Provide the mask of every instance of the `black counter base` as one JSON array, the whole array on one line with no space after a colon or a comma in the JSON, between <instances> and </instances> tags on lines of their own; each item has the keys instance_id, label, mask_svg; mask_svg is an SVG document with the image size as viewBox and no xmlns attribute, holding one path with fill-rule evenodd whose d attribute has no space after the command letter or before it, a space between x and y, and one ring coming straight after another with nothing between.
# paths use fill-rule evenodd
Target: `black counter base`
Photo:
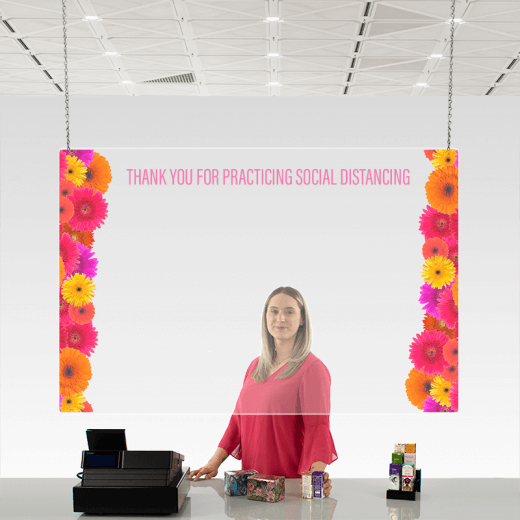
<instances>
[{"instance_id":1,"label":"black counter base","mask_svg":"<svg viewBox=\"0 0 520 520\"><path fill-rule=\"evenodd\" d=\"M189 475L190 467L183 467L181 472L176 476L169 486L155 487L85 487L80 484L73 487L73 512L80 513L101 515L108 514L122 514L126 515L139 514L170 514L179 512L191 486Z\"/></svg>"}]
</instances>

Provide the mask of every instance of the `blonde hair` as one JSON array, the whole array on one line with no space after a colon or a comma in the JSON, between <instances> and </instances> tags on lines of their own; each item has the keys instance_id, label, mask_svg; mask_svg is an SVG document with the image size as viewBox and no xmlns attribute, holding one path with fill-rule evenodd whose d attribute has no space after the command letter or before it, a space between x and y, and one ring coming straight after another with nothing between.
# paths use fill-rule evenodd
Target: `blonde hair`
<instances>
[{"instance_id":1,"label":"blonde hair","mask_svg":"<svg viewBox=\"0 0 520 520\"><path fill-rule=\"evenodd\" d=\"M268 377L275 357L275 345L273 336L268 332L266 315L268 306L271 298L278 294L283 293L295 299L299 305L301 316L303 323L298 329L290 359L281 374L276 377L282 379L288 378L294 375L306 358L309 353L311 348L312 336L309 313L307 306L303 297L297 290L291 287L279 287L270 294L266 301L263 309L261 325L262 343L262 349L257 368L251 376L257 383L265 381Z\"/></svg>"}]
</instances>

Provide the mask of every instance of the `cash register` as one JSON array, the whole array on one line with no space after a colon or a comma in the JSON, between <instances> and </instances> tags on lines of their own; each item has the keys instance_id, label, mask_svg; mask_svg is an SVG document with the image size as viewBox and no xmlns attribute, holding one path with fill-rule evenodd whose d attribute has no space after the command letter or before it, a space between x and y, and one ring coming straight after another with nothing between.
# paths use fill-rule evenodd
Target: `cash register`
<instances>
[{"instance_id":1,"label":"cash register","mask_svg":"<svg viewBox=\"0 0 520 520\"><path fill-rule=\"evenodd\" d=\"M81 471L78 475L82 482L73 487L73 511L88 514L170 514L179 512L190 488L189 467L183 466L184 456L174 451L127 451L125 430L105 430L87 430L88 450L82 452Z\"/></svg>"}]
</instances>

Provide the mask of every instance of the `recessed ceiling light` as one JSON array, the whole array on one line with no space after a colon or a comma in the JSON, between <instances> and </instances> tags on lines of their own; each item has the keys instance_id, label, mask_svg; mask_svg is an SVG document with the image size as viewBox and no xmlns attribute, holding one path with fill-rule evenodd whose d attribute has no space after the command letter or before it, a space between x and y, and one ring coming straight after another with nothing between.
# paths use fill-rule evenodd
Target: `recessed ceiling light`
<instances>
[{"instance_id":1,"label":"recessed ceiling light","mask_svg":"<svg viewBox=\"0 0 520 520\"><path fill-rule=\"evenodd\" d=\"M444 56L441 54L432 54L431 57L434 58L441 58Z\"/></svg>"},{"instance_id":2,"label":"recessed ceiling light","mask_svg":"<svg viewBox=\"0 0 520 520\"><path fill-rule=\"evenodd\" d=\"M282 86L281 83L277 82L270 82L266 85L269 86Z\"/></svg>"},{"instance_id":3,"label":"recessed ceiling light","mask_svg":"<svg viewBox=\"0 0 520 520\"><path fill-rule=\"evenodd\" d=\"M97 16L86 16L81 20L86 21L102 21L102 19Z\"/></svg>"},{"instance_id":4,"label":"recessed ceiling light","mask_svg":"<svg viewBox=\"0 0 520 520\"><path fill-rule=\"evenodd\" d=\"M135 82L128 80L124 80L119 83L125 85L130 84L135 84Z\"/></svg>"},{"instance_id":5,"label":"recessed ceiling light","mask_svg":"<svg viewBox=\"0 0 520 520\"><path fill-rule=\"evenodd\" d=\"M462 24L463 23L467 23L465 22L461 19L454 19L453 18L454 23ZM446 22L444 23L451 24L452 20L452 19L450 19Z\"/></svg>"},{"instance_id":6,"label":"recessed ceiling light","mask_svg":"<svg viewBox=\"0 0 520 520\"><path fill-rule=\"evenodd\" d=\"M103 56L119 56L121 55L116 52L110 51L108 51L104 53Z\"/></svg>"},{"instance_id":7,"label":"recessed ceiling light","mask_svg":"<svg viewBox=\"0 0 520 520\"><path fill-rule=\"evenodd\" d=\"M279 53L268 53L267 57L281 57Z\"/></svg>"},{"instance_id":8,"label":"recessed ceiling light","mask_svg":"<svg viewBox=\"0 0 520 520\"><path fill-rule=\"evenodd\" d=\"M278 17L265 17L267 18L262 21L267 22L280 22L280 23L284 21L285 20L282 20Z\"/></svg>"},{"instance_id":9,"label":"recessed ceiling light","mask_svg":"<svg viewBox=\"0 0 520 520\"><path fill-rule=\"evenodd\" d=\"M428 86L427 83L416 83L416 85L414 86L424 87Z\"/></svg>"}]
</instances>

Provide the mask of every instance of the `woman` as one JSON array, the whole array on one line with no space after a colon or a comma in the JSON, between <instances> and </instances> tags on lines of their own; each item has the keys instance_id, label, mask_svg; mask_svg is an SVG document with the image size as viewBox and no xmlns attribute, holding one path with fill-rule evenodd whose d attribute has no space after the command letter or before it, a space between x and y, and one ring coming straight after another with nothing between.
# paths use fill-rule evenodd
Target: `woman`
<instances>
[{"instance_id":1,"label":"woman","mask_svg":"<svg viewBox=\"0 0 520 520\"><path fill-rule=\"evenodd\" d=\"M249 365L243 386L227 429L214 455L205 466L190 472L190 477L196 481L206 474L206 480L216 475L219 467L229 454L242 461L242 469L254 469L261 473L277 475L283 475L287 478L299 478L302 471L324 471L326 466L338 458L329 427L330 401L330 374L325 365L311 351L311 330L307 306L301 294L291 287L280 287L271 293L264 306L262 320L262 354ZM325 473L324 495L329 496L332 487L329 475Z\"/></svg>"}]
</instances>

